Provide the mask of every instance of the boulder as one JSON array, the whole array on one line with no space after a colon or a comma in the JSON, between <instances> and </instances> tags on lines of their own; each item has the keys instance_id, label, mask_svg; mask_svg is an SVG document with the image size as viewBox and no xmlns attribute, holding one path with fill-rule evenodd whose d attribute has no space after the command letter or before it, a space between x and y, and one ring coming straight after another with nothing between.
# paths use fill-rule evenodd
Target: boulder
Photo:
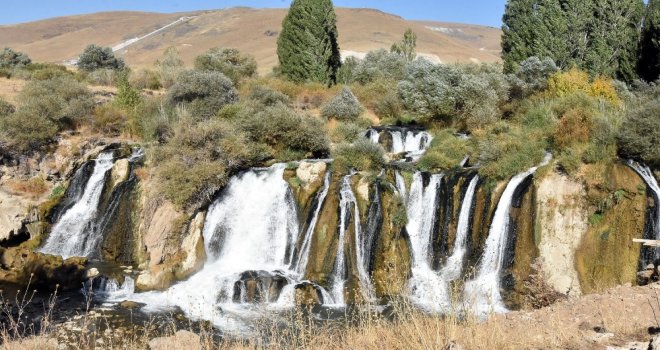
<instances>
[{"instance_id":1,"label":"boulder","mask_svg":"<svg viewBox=\"0 0 660 350\"><path fill-rule=\"evenodd\" d=\"M365 177L361 177L357 185L356 191L358 196L363 200L367 202L369 202L369 189L370 185L369 180Z\"/></svg>"},{"instance_id":2,"label":"boulder","mask_svg":"<svg viewBox=\"0 0 660 350\"><path fill-rule=\"evenodd\" d=\"M300 283L295 286L295 300L297 305L306 306L315 306L323 304L325 302L329 302L323 300L322 293L319 286L313 283L306 281Z\"/></svg>"},{"instance_id":3,"label":"boulder","mask_svg":"<svg viewBox=\"0 0 660 350\"><path fill-rule=\"evenodd\" d=\"M115 162L111 170L111 189L113 189L120 184L128 180L130 173L130 164L128 159L120 159Z\"/></svg>"},{"instance_id":4,"label":"boulder","mask_svg":"<svg viewBox=\"0 0 660 350\"><path fill-rule=\"evenodd\" d=\"M142 224L146 224L146 231L143 236L143 243L148 255L149 266L155 266L163 263L168 255L173 255L177 253L178 248L168 244L171 240L173 234L176 229L176 221L181 216L172 203L166 202L157 207L150 220Z\"/></svg>"},{"instance_id":5,"label":"boulder","mask_svg":"<svg viewBox=\"0 0 660 350\"><path fill-rule=\"evenodd\" d=\"M206 216L205 212L198 212L189 225L187 234L183 240L181 246L181 251L185 256L182 261L177 267L175 271L175 277L178 279L184 279L188 277L201 269L204 264L206 257L203 236L203 229Z\"/></svg>"},{"instance_id":6,"label":"boulder","mask_svg":"<svg viewBox=\"0 0 660 350\"><path fill-rule=\"evenodd\" d=\"M173 336L155 338L149 341L149 349L154 350L176 350L181 349L194 350L202 348L200 336L192 332L184 330L177 331Z\"/></svg>"},{"instance_id":7,"label":"boulder","mask_svg":"<svg viewBox=\"0 0 660 350\"><path fill-rule=\"evenodd\" d=\"M296 176L304 183L306 187L318 181L321 181L324 175L327 168L326 163L322 162L308 162L303 161L299 165L296 171Z\"/></svg>"},{"instance_id":8,"label":"boulder","mask_svg":"<svg viewBox=\"0 0 660 350\"><path fill-rule=\"evenodd\" d=\"M275 302L278 300L283 288L288 284L288 280L281 271L276 271L272 272L266 271L246 271L240 274L239 280L235 282L232 300L235 302L245 302L249 303L270 302Z\"/></svg>"},{"instance_id":9,"label":"boulder","mask_svg":"<svg viewBox=\"0 0 660 350\"><path fill-rule=\"evenodd\" d=\"M57 289L61 291L80 289L86 279L87 269L86 270L87 259L80 257L74 257L64 260L59 256L52 255L35 252L25 248L12 248L0 249L0 281L12 283L22 286L31 286L53 290Z\"/></svg>"},{"instance_id":10,"label":"boulder","mask_svg":"<svg viewBox=\"0 0 660 350\"><path fill-rule=\"evenodd\" d=\"M140 291L163 290L169 287L174 282L175 278L173 267L161 265L150 267L148 271L144 271L136 278L136 289Z\"/></svg>"}]
</instances>

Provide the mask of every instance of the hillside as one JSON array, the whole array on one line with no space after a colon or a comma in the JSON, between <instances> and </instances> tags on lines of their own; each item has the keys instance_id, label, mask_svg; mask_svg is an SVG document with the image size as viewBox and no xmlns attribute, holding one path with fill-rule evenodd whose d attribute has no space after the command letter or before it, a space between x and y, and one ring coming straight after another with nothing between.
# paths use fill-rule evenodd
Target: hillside
<instances>
[{"instance_id":1,"label":"hillside","mask_svg":"<svg viewBox=\"0 0 660 350\"><path fill-rule=\"evenodd\" d=\"M169 14L130 12L111 12L55 18L40 21L0 27L0 42L17 50L25 52L36 61L61 62L75 58L87 44L94 43L106 46L116 46L128 40L146 35L183 17L191 17L137 42L119 51L131 66L144 67L152 65L168 46L177 46L186 64L191 64L194 57L214 46L233 47L256 56L261 74L270 72L277 60L276 43L282 20L286 13L286 9L267 9L233 8L225 10ZM493 62L499 60L499 49L500 29L481 26L432 22L407 21L400 17L369 9L351 9L341 8L337 10L341 49L358 56L370 50L389 47L394 41L399 40L406 28L412 28L418 35L418 52L436 61L449 62Z\"/></svg>"}]
</instances>

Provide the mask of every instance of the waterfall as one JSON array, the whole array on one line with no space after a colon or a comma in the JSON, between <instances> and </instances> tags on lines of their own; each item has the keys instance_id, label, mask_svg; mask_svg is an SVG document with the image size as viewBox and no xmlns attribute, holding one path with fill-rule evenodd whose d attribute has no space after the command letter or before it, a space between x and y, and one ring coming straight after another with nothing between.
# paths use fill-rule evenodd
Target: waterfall
<instances>
[{"instance_id":1,"label":"waterfall","mask_svg":"<svg viewBox=\"0 0 660 350\"><path fill-rule=\"evenodd\" d=\"M340 221L337 253L332 277L331 278L332 283L331 294L334 303L338 305L345 305L344 289L346 281L348 277L348 267L346 263L346 255L345 250L346 238L346 234L349 228L350 221L353 220L354 225L355 243L358 277L362 293L366 300L373 300L373 288L371 284L368 272L368 266L370 257L366 256L365 249L362 245L363 240L360 222L360 213L356 198L351 187L351 181L352 175L348 175L343 177L340 190Z\"/></svg>"},{"instance_id":2,"label":"waterfall","mask_svg":"<svg viewBox=\"0 0 660 350\"><path fill-rule=\"evenodd\" d=\"M209 209L203 231L203 235L208 258L202 270L192 276L188 280L177 283L164 292L134 294L133 299L147 303L146 311L156 311L178 306L191 318L209 320L219 327L244 330L246 326L240 319L228 315L242 315L251 311L243 305L248 289L243 281L248 278L265 276L275 284L284 281L289 285L299 274L290 270L293 247L298 240L299 227L296 204L288 184L283 177L285 164L277 164L267 169L255 169L234 177ZM292 289L283 285L280 294L283 303L291 302ZM264 303L272 303L270 290L257 290L265 295ZM258 283L259 288L265 283Z\"/></svg>"},{"instance_id":3,"label":"waterfall","mask_svg":"<svg viewBox=\"0 0 660 350\"><path fill-rule=\"evenodd\" d=\"M479 180L479 176L474 176L470 182L467 189L463 200L458 219L456 237L452 254L447 260L442 270L441 274L444 280L448 282L460 278L463 271L464 259L467 250L467 246L470 224L470 220L472 209L472 205L477 186Z\"/></svg>"},{"instance_id":4,"label":"waterfall","mask_svg":"<svg viewBox=\"0 0 660 350\"><path fill-rule=\"evenodd\" d=\"M304 240L301 246L300 252L294 264L294 270L302 276L304 276L307 267L310 249L313 236L319 216L329 190L330 184L330 171L327 171L325 175L323 187L316 198L316 206L313 213L313 216L305 233Z\"/></svg>"},{"instance_id":5,"label":"waterfall","mask_svg":"<svg viewBox=\"0 0 660 350\"><path fill-rule=\"evenodd\" d=\"M95 252L102 239L102 232L95 222L100 199L105 185L106 173L113 167L113 152L104 152L99 155L95 162L93 171L79 200L63 213L59 220L55 223L45 244L40 250L44 253L60 255L64 258L75 256L90 256Z\"/></svg>"},{"instance_id":6,"label":"waterfall","mask_svg":"<svg viewBox=\"0 0 660 350\"><path fill-rule=\"evenodd\" d=\"M369 139L372 143L377 144L379 144L380 140L380 133L375 129L368 129L366 133L365 132L365 137Z\"/></svg>"},{"instance_id":7,"label":"waterfall","mask_svg":"<svg viewBox=\"0 0 660 350\"><path fill-rule=\"evenodd\" d=\"M628 159L627 164L639 174L643 179L651 191L652 191L655 203L655 212L651 219L651 232L654 236L647 238L659 240L660 238L660 187L651 169L647 166ZM645 263L653 263L653 260L656 260L660 258L660 248L655 248L651 258L650 261L645 261ZM645 269L645 266L641 267Z\"/></svg>"},{"instance_id":8,"label":"waterfall","mask_svg":"<svg viewBox=\"0 0 660 350\"><path fill-rule=\"evenodd\" d=\"M421 171L414 174L413 179L406 203L408 222L406 226L410 242L412 261L412 275L408 283L411 301L427 311L441 311L442 303L445 299L446 291L445 284L439 274L431 268L432 231L436 221L438 192L443 175L439 174L431 175L428 185L424 188L424 181Z\"/></svg>"},{"instance_id":9,"label":"waterfall","mask_svg":"<svg viewBox=\"0 0 660 350\"><path fill-rule=\"evenodd\" d=\"M406 153L406 156L412 158L412 160L417 160L424 154L425 150L429 147L433 137L427 131L411 130L407 130L403 128L392 129L388 127L388 131L391 137L392 142L391 147L388 151L391 153ZM365 132L365 137L369 139L372 143L378 144L380 141L380 135L378 129L370 129Z\"/></svg>"},{"instance_id":10,"label":"waterfall","mask_svg":"<svg viewBox=\"0 0 660 350\"><path fill-rule=\"evenodd\" d=\"M535 172L539 167L534 167L513 177L507 185L497 206L490 228L483 255L477 271L476 277L472 280L467 282L465 288L465 299L478 316L484 316L491 312L507 312L502 299L500 288L501 275L503 270L510 225L510 211L514 194L521 183ZM540 166L546 165L552 157L548 153Z\"/></svg>"}]
</instances>

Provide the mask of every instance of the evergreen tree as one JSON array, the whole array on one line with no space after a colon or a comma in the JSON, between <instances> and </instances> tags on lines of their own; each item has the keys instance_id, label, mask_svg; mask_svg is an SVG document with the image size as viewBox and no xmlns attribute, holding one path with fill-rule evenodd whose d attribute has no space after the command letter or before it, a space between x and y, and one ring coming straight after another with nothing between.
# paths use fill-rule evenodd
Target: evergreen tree
<instances>
[{"instance_id":1,"label":"evergreen tree","mask_svg":"<svg viewBox=\"0 0 660 350\"><path fill-rule=\"evenodd\" d=\"M638 67L639 76L650 83L660 78L660 0L650 0L647 6L640 47L640 59Z\"/></svg>"},{"instance_id":2,"label":"evergreen tree","mask_svg":"<svg viewBox=\"0 0 660 350\"><path fill-rule=\"evenodd\" d=\"M532 44L538 35L537 30L540 24L536 15L538 0L509 0L506 6L503 18L502 53L502 57L504 61L504 67L505 71L510 73L515 71L519 63L530 57L541 54L536 54L533 49Z\"/></svg>"},{"instance_id":3,"label":"evergreen tree","mask_svg":"<svg viewBox=\"0 0 660 350\"><path fill-rule=\"evenodd\" d=\"M335 83L337 71L341 64L336 23L336 16L331 0L294 0L286 17L283 22L283 27L279 37L277 50L281 73L294 82L319 82L330 85Z\"/></svg>"}]
</instances>

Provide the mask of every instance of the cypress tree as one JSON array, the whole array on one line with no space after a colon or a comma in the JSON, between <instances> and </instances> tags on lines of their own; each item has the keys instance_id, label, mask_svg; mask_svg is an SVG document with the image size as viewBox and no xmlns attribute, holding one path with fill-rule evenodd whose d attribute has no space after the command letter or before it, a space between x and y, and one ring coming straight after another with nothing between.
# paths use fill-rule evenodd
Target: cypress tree
<instances>
[{"instance_id":1,"label":"cypress tree","mask_svg":"<svg viewBox=\"0 0 660 350\"><path fill-rule=\"evenodd\" d=\"M519 63L532 56L536 56L532 44L537 36L537 31L540 25L536 15L538 0L509 0L506 6L503 18L502 51L502 57L504 61L504 68L506 72L514 72Z\"/></svg>"},{"instance_id":2,"label":"cypress tree","mask_svg":"<svg viewBox=\"0 0 660 350\"><path fill-rule=\"evenodd\" d=\"M660 77L660 0L650 0L647 6L640 46L640 59L638 67L638 71L641 78L649 82L657 81Z\"/></svg>"},{"instance_id":3,"label":"cypress tree","mask_svg":"<svg viewBox=\"0 0 660 350\"><path fill-rule=\"evenodd\" d=\"M341 64L336 23L336 16L331 0L294 0L286 17L283 22L283 27L279 37L277 51L280 65L281 73L294 82L318 82L330 85L335 84L337 71Z\"/></svg>"}]
</instances>

